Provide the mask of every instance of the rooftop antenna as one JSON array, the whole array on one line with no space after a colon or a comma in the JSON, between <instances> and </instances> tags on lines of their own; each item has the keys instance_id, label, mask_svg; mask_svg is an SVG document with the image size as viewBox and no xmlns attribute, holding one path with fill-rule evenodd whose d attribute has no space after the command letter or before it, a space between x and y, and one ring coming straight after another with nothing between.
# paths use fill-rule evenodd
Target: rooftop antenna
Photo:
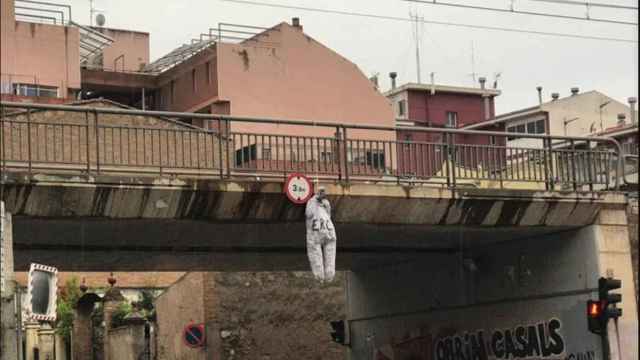
<instances>
[{"instance_id":1,"label":"rooftop antenna","mask_svg":"<svg viewBox=\"0 0 640 360\"><path fill-rule=\"evenodd\" d=\"M476 76L477 74L475 70L475 54L474 43L472 40L471 45L471 61L472 73L470 74L472 78L474 86L476 83Z\"/></svg>"},{"instance_id":2,"label":"rooftop antenna","mask_svg":"<svg viewBox=\"0 0 640 360\"><path fill-rule=\"evenodd\" d=\"M431 88L430 91L431 95L435 95L435 72L431 72L430 75L431 84Z\"/></svg>"},{"instance_id":3,"label":"rooftop antenna","mask_svg":"<svg viewBox=\"0 0 640 360\"><path fill-rule=\"evenodd\" d=\"M94 19L95 19L98 26L103 26L105 22L106 19L102 13L105 11L97 9L94 6L94 0L89 0L90 4L90 26L94 26ZM99 14L95 17L94 14Z\"/></svg>"},{"instance_id":4,"label":"rooftop antenna","mask_svg":"<svg viewBox=\"0 0 640 360\"><path fill-rule=\"evenodd\" d=\"M494 77L493 88L496 89L498 88L498 81L501 76L501 72L496 72L495 74L494 72Z\"/></svg>"},{"instance_id":5,"label":"rooftop antenna","mask_svg":"<svg viewBox=\"0 0 640 360\"><path fill-rule=\"evenodd\" d=\"M415 42L416 52L416 63L417 79L417 83L420 84L421 82L421 76L420 55L420 51L421 33L420 28L421 24L424 19L423 17L418 16L418 13L412 14L414 13L410 12L410 17L413 23L413 30Z\"/></svg>"}]
</instances>

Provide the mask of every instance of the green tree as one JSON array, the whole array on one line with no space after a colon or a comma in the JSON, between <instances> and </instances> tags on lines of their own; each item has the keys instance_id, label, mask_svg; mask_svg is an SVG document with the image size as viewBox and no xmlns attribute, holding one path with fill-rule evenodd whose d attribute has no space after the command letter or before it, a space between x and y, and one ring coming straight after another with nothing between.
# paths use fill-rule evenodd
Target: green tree
<instances>
[{"instance_id":1,"label":"green tree","mask_svg":"<svg viewBox=\"0 0 640 360\"><path fill-rule=\"evenodd\" d=\"M73 327L74 309L78 300L83 295L79 287L79 282L77 277L71 277L66 282L64 286L59 290L59 294L57 300L57 306L56 311L57 315L56 324L56 331L64 337L66 341L70 341L71 332Z\"/></svg>"},{"instance_id":2,"label":"green tree","mask_svg":"<svg viewBox=\"0 0 640 360\"><path fill-rule=\"evenodd\" d=\"M124 320L126 316L132 313L133 309L132 305L125 301L118 305L117 309L113 312L112 318L111 327L114 328L124 325Z\"/></svg>"}]
</instances>

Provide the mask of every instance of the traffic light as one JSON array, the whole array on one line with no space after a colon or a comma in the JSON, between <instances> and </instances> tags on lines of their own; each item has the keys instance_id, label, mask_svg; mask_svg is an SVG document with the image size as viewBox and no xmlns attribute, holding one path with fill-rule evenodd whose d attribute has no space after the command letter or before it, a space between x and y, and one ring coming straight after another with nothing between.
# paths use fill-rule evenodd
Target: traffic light
<instances>
[{"instance_id":1,"label":"traffic light","mask_svg":"<svg viewBox=\"0 0 640 360\"><path fill-rule=\"evenodd\" d=\"M589 331L595 334L601 334L602 330L602 313L603 307L601 301L589 300L587 303L587 313L588 327Z\"/></svg>"},{"instance_id":2,"label":"traffic light","mask_svg":"<svg viewBox=\"0 0 640 360\"><path fill-rule=\"evenodd\" d=\"M618 293L610 293L610 291L622 288L621 287L621 280L610 278L605 278L603 277L599 279L599 299L603 306L602 318L605 326L609 319L616 319L622 315L622 309L617 308L616 304L622 302L622 295Z\"/></svg>"},{"instance_id":3,"label":"traffic light","mask_svg":"<svg viewBox=\"0 0 640 360\"><path fill-rule=\"evenodd\" d=\"M331 336L333 341L340 344L345 345L346 341L345 336L345 331L344 322L343 320L339 320L337 321L330 321L330 324L332 329Z\"/></svg>"},{"instance_id":4,"label":"traffic light","mask_svg":"<svg viewBox=\"0 0 640 360\"><path fill-rule=\"evenodd\" d=\"M622 302L622 296L618 293L611 293L610 291L621 288L621 280L610 278L600 278L598 283L599 297L599 301L591 300L587 301L587 318L589 331L595 334L606 334L606 330L609 319L616 319L622 315L622 309L617 308L616 304Z\"/></svg>"}]
</instances>

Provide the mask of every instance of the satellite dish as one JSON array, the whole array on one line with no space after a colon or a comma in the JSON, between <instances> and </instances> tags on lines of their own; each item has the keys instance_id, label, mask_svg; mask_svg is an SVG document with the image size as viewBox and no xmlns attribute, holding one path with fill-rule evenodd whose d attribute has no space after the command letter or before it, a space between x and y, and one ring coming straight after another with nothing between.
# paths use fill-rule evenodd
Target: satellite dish
<instances>
[{"instance_id":1,"label":"satellite dish","mask_svg":"<svg viewBox=\"0 0 640 360\"><path fill-rule=\"evenodd\" d=\"M96 24L101 27L105 25L106 19L104 15L100 13L96 15Z\"/></svg>"}]
</instances>

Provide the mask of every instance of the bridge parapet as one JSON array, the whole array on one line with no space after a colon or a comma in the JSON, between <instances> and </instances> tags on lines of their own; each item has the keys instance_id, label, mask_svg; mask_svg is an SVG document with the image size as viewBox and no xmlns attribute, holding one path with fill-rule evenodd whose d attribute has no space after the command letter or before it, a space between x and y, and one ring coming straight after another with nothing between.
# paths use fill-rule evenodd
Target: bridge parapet
<instances>
[{"instance_id":1,"label":"bridge parapet","mask_svg":"<svg viewBox=\"0 0 640 360\"><path fill-rule=\"evenodd\" d=\"M255 178L280 179L290 172L304 172L324 181L390 183L414 185L423 184L452 188L465 187L509 189L564 190L603 190L616 188L625 181L622 148L613 138L555 137L543 135L432 128L410 127L411 131L425 132L425 141L387 140L396 138L396 132L407 127L386 127L319 122L232 117L221 115L146 111L118 108L32 104L1 102L0 109L2 126L0 136L0 166L3 172L26 170L30 174L75 174L89 177L104 174L131 176L149 174L169 177L223 179ZM538 145L526 147L513 147L508 144L508 138L534 138ZM261 131L239 132L233 130L234 124L252 124ZM318 132L318 136L301 136L296 134L311 127ZM187 122L203 125L206 129L190 126ZM372 131L380 134L380 138L371 138Z\"/></svg>"}]
</instances>

